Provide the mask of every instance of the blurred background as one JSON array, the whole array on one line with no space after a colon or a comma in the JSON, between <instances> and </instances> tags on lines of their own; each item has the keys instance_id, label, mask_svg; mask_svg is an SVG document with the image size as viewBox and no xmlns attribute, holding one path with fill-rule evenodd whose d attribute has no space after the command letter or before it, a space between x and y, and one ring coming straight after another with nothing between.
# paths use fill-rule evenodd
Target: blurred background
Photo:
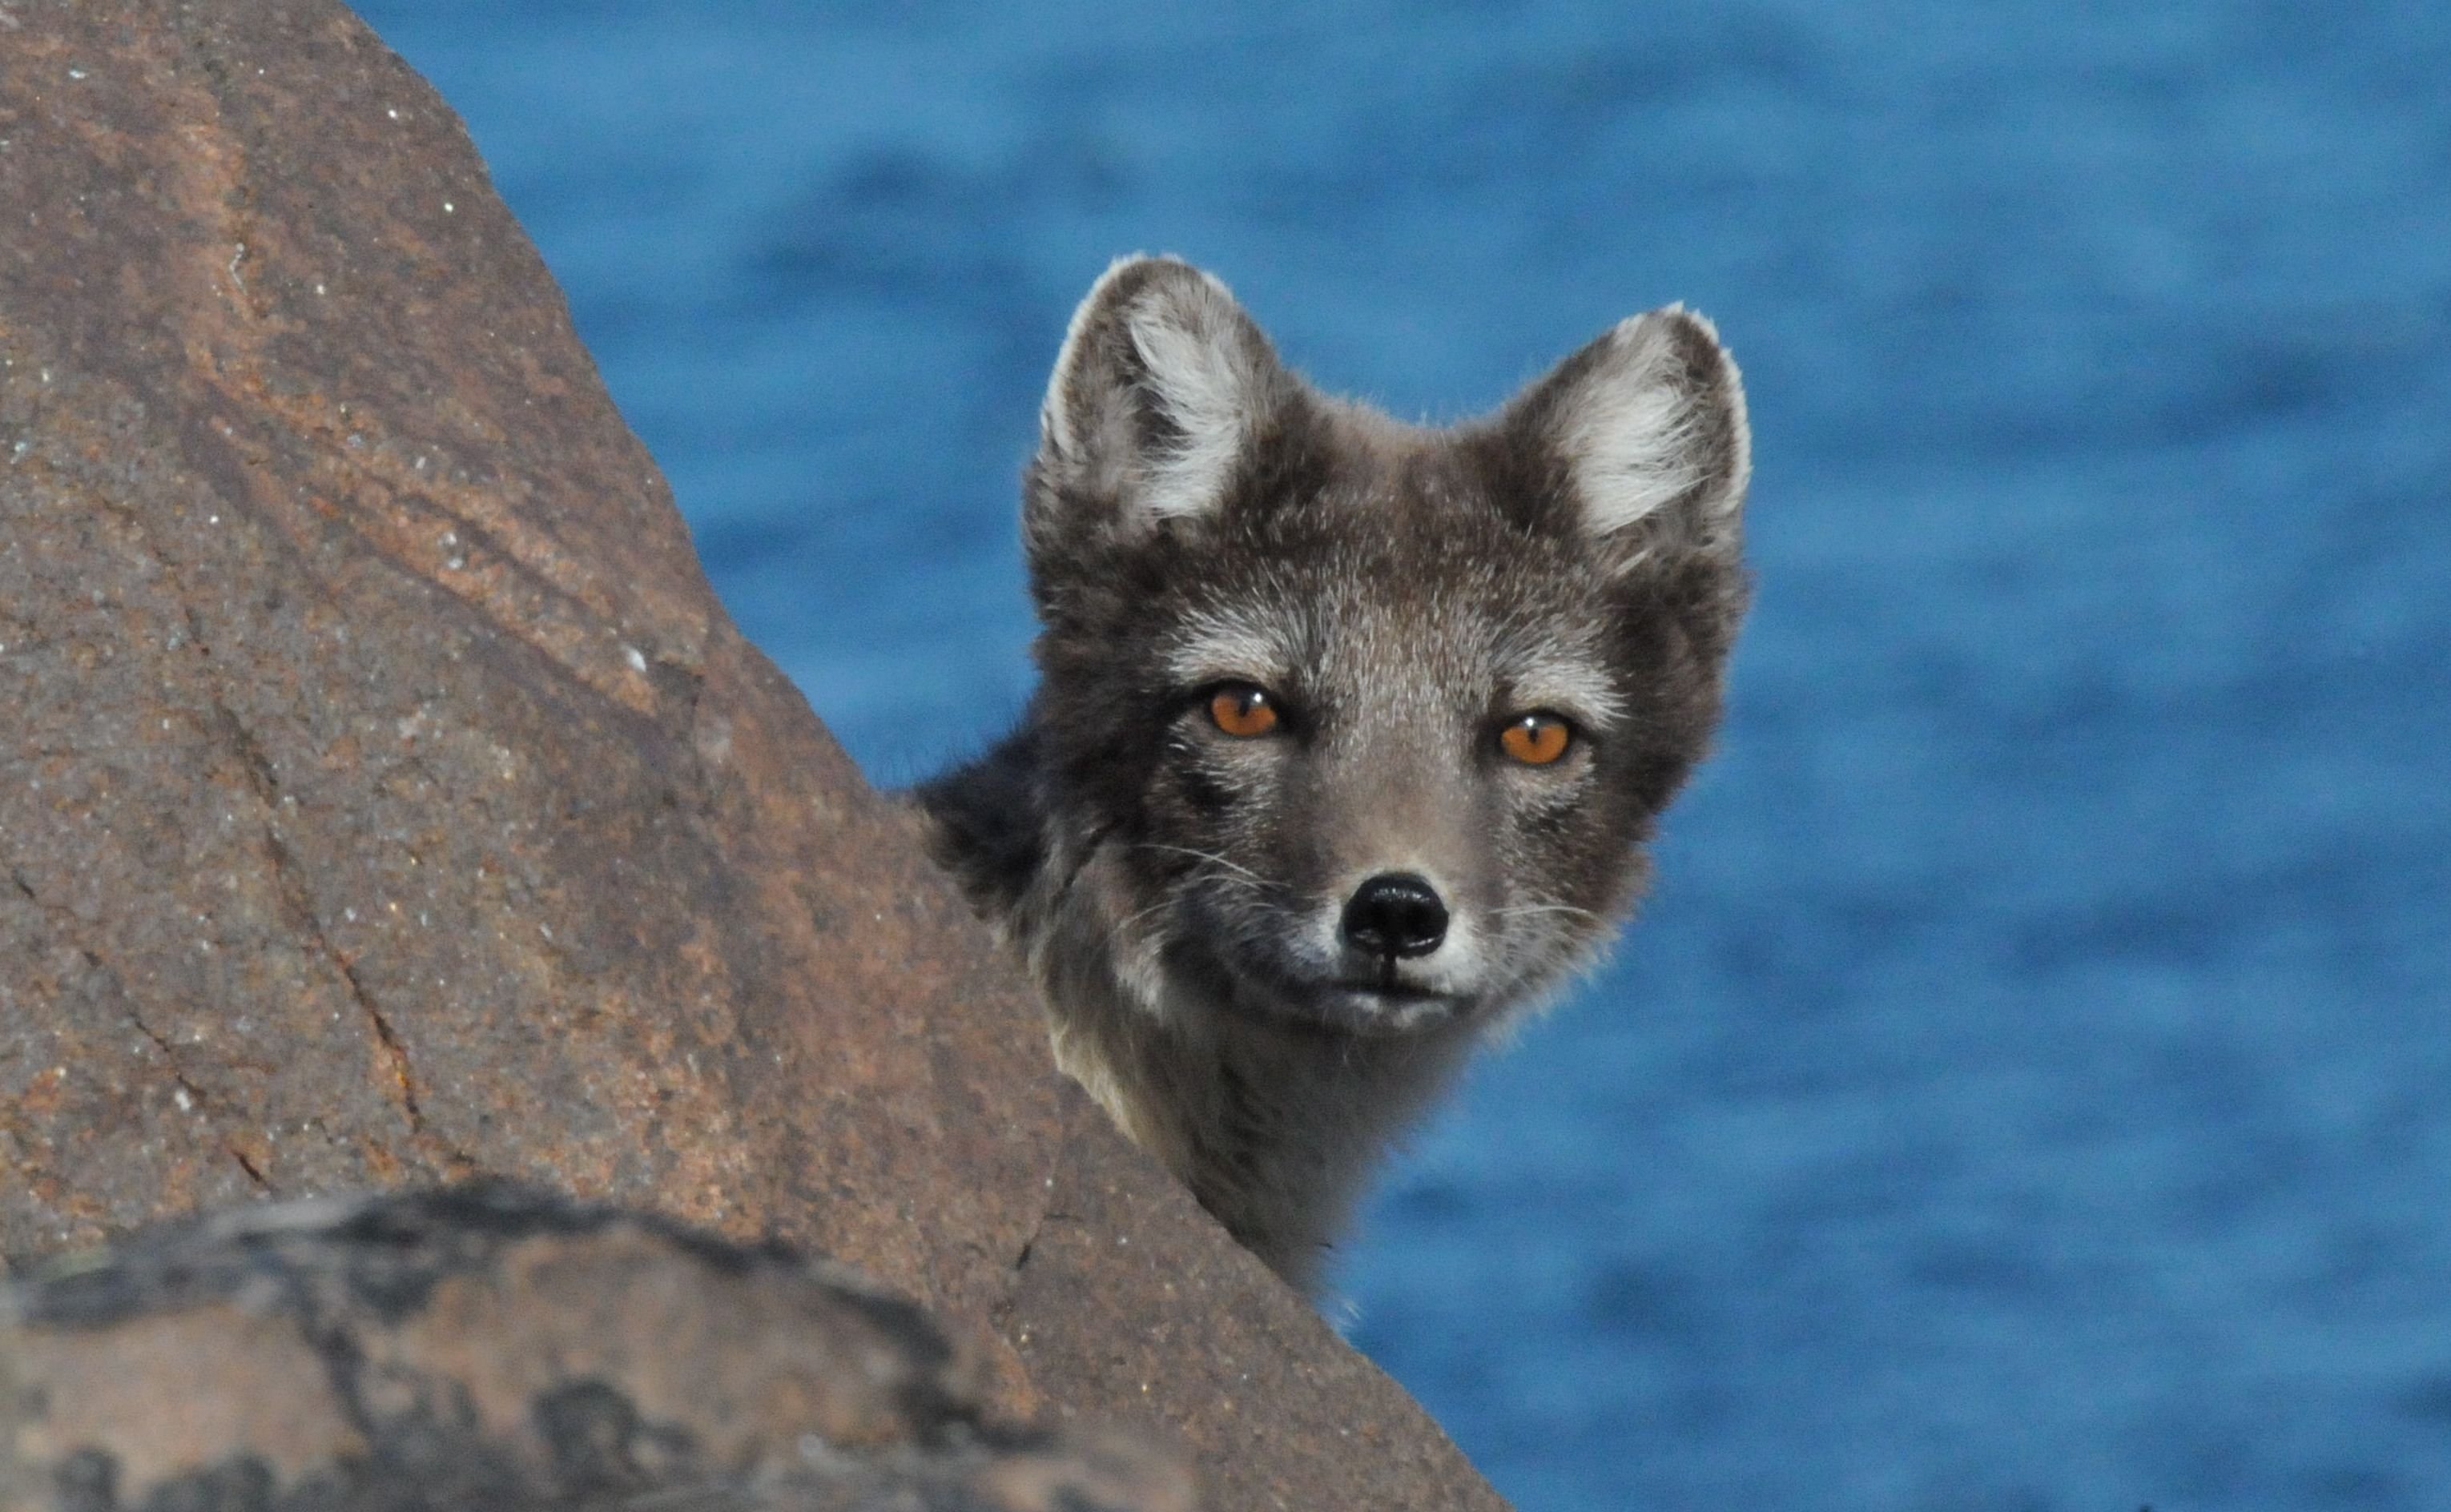
<instances>
[{"instance_id":1,"label":"blurred background","mask_svg":"<svg viewBox=\"0 0 2451 1512\"><path fill-rule=\"evenodd\" d=\"M361 10L458 107L563 286L614 393L670 477L723 599L880 783L909 782L1003 730L1029 686L1014 485L1066 315L1114 253L1175 250L1218 271L1314 380L1415 419L1478 412L1622 314L1680 299L1715 316L1746 369L1759 451L1751 536L1760 583L1721 751L1668 819L1656 894L1607 971L1479 1071L1386 1179L1338 1268L1336 1314L1526 1512L1636 1506L2029 1512L2451 1508L2451 9L2438 3L2088 5L2065 0L1145 7L370 0Z\"/></svg>"}]
</instances>

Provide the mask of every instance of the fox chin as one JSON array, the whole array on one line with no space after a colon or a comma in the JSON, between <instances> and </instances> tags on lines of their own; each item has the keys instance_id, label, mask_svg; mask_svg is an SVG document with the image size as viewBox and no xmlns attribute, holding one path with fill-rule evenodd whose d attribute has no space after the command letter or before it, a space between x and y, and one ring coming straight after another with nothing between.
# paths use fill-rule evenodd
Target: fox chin
<instances>
[{"instance_id":1,"label":"fox chin","mask_svg":"<svg viewBox=\"0 0 2451 1512\"><path fill-rule=\"evenodd\" d=\"M1709 322L1676 305L1623 320L1486 417L1447 428L1421 428L1317 390L1289 369L1222 283L1182 261L1136 256L1110 266L1073 315L1048 390L1021 508L1042 681L1016 728L988 753L918 787L935 854L1020 957L1044 1002L1057 1060L1245 1246L1308 1292L1372 1166L1450 1081L1468 1053L1595 960L1641 893L1654 822L1709 746L1749 585L1740 550L1751 446L1739 375Z\"/></svg>"}]
</instances>

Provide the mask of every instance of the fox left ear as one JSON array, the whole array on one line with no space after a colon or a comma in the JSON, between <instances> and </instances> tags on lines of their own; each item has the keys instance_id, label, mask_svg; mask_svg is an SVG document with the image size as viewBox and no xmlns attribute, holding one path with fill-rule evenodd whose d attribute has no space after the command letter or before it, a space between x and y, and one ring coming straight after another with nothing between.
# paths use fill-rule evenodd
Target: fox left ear
<instances>
[{"instance_id":1,"label":"fox left ear","mask_svg":"<svg viewBox=\"0 0 2451 1512\"><path fill-rule=\"evenodd\" d=\"M1561 468L1580 524L1619 575L1670 557L1697 557L1735 563L1741 550L1741 514L1750 477L1750 435L1739 373L1709 321L1676 304L1628 319L1568 358L1509 405L1505 423Z\"/></svg>"},{"instance_id":2,"label":"fox left ear","mask_svg":"<svg viewBox=\"0 0 2451 1512\"><path fill-rule=\"evenodd\" d=\"M1118 260L1091 288L1071 322L1042 407L1041 440L1026 497L1025 534L1039 543L1085 527L1130 534L1162 520L1198 518L1220 506L1256 435L1295 386L1259 329L1219 280L1179 260L1141 256Z\"/></svg>"}]
</instances>

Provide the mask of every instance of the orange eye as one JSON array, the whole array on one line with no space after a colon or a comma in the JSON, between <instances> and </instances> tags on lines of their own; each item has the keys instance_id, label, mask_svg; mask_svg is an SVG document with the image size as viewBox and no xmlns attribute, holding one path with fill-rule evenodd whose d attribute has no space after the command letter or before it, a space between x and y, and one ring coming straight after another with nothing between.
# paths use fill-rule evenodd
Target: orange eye
<instances>
[{"instance_id":1,"label":"orange eye","mask_svg":"<svg viewBox=\"0 0 2451 1512\"><path fill-rule=\"evenodd\" d=\"M1573 729L1563 718L1547 713L1533 713L1518 717L1502 728L1500 739L1500 748L1508 757L1522 764L1539 766L1554 763L1565 755L1573 742Z\"/></svg>"},{"instance_id":2,"label":"orange eye","mask_svg":"<svg viewBox=\"0 0 2451 1512\"><path fill-rule=\"evenodd\" d=\"M1207 706L1212 722L1225 734L1239 738L1251 738L1270 734L1279 726L1279 717L1272 696L1257 685L1239 683L1222 687L1212 695Z\"/></svg>"}]
</instances>

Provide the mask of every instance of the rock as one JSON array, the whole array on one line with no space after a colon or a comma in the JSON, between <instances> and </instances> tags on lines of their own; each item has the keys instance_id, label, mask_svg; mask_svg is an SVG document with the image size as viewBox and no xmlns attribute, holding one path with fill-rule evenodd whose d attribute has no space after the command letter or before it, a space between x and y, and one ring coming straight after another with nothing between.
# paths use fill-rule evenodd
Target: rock
<instances>
[{"instance_id":1,"label":"rock","mask_svg":"<svg viewBox=\"0 0 2451 1512\"><path fill-rule=\"evenodd\" d=\"M324 0L210 7L36 0L0 10L0 1253L23 1264L198 1208L492 1173L665 1210L743 1241L772 1235L863 1267L975 1338L991 1408L1161 1422L1195 1449L1213 1506L1492 1507L1501 1504L1405 1395L1345 1347L1051 1070L1034 1008L949 885L922 861L910 815L871 792L790 686L715 603L661 479L608 403L554 287L445 106L350 15Z\"/></svg>"},{"instance_id":2,"label":"rock","mask_svg":"<svg viewBox=\"0 0 2451 1512\"><path fill-rule=\"evenodd\" d=\"M20 1286L0 1312L12 1379L0 1393L0 1512L103 1512L121 1506L210 1506L362 1512L488 1512L499 1507L908 1508L929 1512L1191 1512L1195 1500L1186 1465L1119 1435L1076 1438L997 1425L982 1416L978 1369L914 1307L842 1268L808 1264L777 1247L743 1248L669 1222L482 1185L430 1194L250 1207L142 1239L124 1250Z\"/></svg>"}]
</instances>

